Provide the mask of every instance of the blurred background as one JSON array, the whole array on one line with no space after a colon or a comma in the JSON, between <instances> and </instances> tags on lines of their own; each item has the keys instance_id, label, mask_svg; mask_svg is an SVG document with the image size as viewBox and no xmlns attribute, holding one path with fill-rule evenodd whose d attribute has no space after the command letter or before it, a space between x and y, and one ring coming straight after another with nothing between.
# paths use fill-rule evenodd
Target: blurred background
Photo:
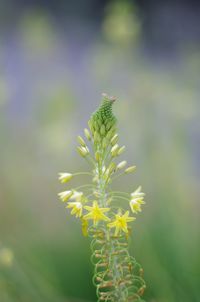
<instances>
[{"instance_id":1,"label":"blurred background","mask_svg":"<svg viewBox=\"0 0 200 302\"><path fill-rule=\"evenodd\" d=\"M58 184L57 172L72 172L90 169L76 153L76 136L82 133L89 117L99 104L102 91L118 97L113 110L117 117L121 141L127 148L125 158L137 166L137 172L131 177L121 179L116 186L131 193L141 183L146 194L146 207L135 223L131 243L131 252L144 268L147 285L145 299L150 302L199 302L200 270L200 184L200 6L200 2L195 0L165 1L153 0L143 1L76 0L72 1L40 0L0 0L0 233L0 302L87 302L96 301L95 290L91 282L93 268L90 262L89 239L82 237L79 223L68 212L58 200L57 193L68 187ZM77 178L77 184L82 183L85 179Z\"/></svg>"}]
</instances>

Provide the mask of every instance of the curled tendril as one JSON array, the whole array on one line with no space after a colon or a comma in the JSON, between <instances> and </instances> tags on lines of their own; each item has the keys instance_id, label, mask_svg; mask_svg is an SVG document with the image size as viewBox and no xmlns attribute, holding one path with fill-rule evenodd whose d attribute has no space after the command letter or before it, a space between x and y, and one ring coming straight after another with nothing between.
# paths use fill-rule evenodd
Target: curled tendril
<instances>
[{"instance_id":1,"label":"curled tendril","mask_svg":"<svg viewBox=\"0 0 200 302\"><path fill-rule=\"evenodd\" d=\"M93 283L96 287L96 290L98 301L106 301L110 302L119 301L143 301L141 297L146 287L145 283L142 277L143 271L141 267L134 258L129 255L127 239L123 236L108 236L106 230L103 226L98 228L92 227L89 230L89 235L92 239L91 244L92 255L91 256L91 261L95 268L94 269Z\"/></svg>"}]
</instances>

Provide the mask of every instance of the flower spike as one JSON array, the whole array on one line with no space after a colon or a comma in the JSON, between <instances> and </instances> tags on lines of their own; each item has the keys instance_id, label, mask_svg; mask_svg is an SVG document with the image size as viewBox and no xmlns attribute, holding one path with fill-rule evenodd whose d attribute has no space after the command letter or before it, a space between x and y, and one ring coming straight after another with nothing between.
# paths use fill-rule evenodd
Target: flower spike
<instances>
[{"instance_id":1,"label":"flower spike","mask_svg":"<svg viewBox=\"0 0 200 302\"><path fill-rule=\"evenodd\" d=\"M141 212L141 208L144 203L144 194L141 190L141 186L130 194L119 191L112 191L111 186L116 178L129 174L135 171L136 167L132 166L127 167L127 163L126 159L116 164L116 159L123 154L125 150L125 146L120 146L119 142L119 136L116 131L117 120L113 113L112 108L116 98L110 97L106 94L102 94L102 101L99 107L91 116L88 122L89 129L84 128L84 138L79 135L77 139L79 145L77 148L78 153L91 164L91 172L65 173L59 173L59 179L62 184L68 183L75 175L87 175L91 176L91 183L82 185L76 188L69 189L58 194L61 201L67 202L66 207L77 220L81 222L83 236L89 236L91 239L92 261L95 267L93 280L97 288L97 293L98 301L104 301L111 302L144 301L139 298L143 295L146 286L141 274L142 270L136 260L129 254L128 245L131 224L136 218L129 215L129 209L134 215ZM122 200L123 204L118 203Z\"/></svg>"}]
</instances>

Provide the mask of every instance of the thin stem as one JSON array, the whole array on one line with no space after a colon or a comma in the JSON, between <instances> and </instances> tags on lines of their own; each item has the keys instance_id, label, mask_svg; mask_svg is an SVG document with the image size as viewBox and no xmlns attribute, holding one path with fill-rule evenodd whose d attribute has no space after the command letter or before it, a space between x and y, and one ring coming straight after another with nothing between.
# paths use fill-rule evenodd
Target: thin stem
<instances>
[{"instance_id":1,"label":"thin stem","mask_svg":"<svg viewBox=\"0 0 200 302\"><path fill-rule=\"evenodd\" d=\"M76 172L78 173L73 173L74 176L83 175L88 175L93 176L93 173L89 172Z\"/></svg>"},{"instance_id":2,"label":"thin stem","mask_svg":"<svg viewBox=\"0 0 200 302\"><path fill-rule=\"evenodd\" d=\"M122 196L115 196L117 197L113 198L113 200L122 199L122 200L131 201L129 199Z\"/></svg>"},{"instance_id":3,"label":"thin stem","mask_svg":"<svg viewBox=\"0 0 200 302\"><path fill-rule=\"evenodd\" d=\"M86 187L90 188L88 187L93 188L94 188L94 186L90 184L84 184L86 185L82 185L75 188L75 190L78 190Z\"/></svg>"},{"instance_id":4,"label":"thin stem","mask_svg":"<svg viewBox=\"0 0 200 302\"><path fill-rule=\"evenodd\" d=\"M130 194L125 192L119 191L113 191L107 194L110 194L108 195L114 194L112 195L117 194L124 194L128 196L130 196Z\"/></svg>"}]
</instances>

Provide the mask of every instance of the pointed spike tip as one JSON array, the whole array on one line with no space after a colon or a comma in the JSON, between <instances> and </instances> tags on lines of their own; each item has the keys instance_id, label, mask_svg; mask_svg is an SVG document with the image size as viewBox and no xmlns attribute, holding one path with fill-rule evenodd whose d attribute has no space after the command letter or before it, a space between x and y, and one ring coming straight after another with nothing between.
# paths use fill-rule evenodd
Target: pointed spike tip
<instances>
[{"instance_id":1,"label":"pointed spike tip","mask_svg":"<svg viewBox=\"0 0 200 302\"><path fill-rule=\"evenodd\" d=\"M117 98L114 96L108 96L106 93L102 93L102 97L107 99L108 100L113 103L114 102L115 102Z\"/></svg>"}]
</instances>

